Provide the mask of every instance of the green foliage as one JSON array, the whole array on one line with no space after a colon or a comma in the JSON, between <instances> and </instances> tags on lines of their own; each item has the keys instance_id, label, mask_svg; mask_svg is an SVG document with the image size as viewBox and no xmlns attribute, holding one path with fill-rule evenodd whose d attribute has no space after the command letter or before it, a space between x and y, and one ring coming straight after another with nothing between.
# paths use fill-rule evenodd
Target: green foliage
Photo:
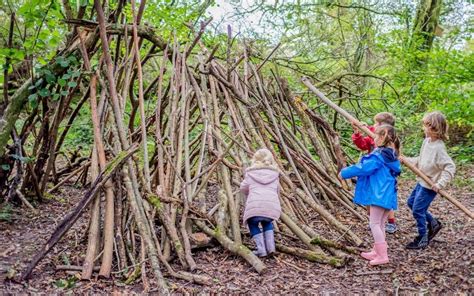
<instances>
[{"instance_id":1,"label":"green foliage","mask_svg":"<svg viewBox=\"0 0 474 296\"><path fill-rule=\"evenodd\" d=\"M3 33L9 31L10 17L11 13L15 12L16 24L14 28L14 43L12 49L8 49L6 45L6 39L0 39L0 63L4 66L6 57L11 57L11 64L9 68L10 73L13 70L12 65L22 62L25 57L34 57L34 63L45 64L56 54L56 48L64 41L63 38L67 28L64 24L60 22L63 17L61 10L60 2L56 0L25 0L15 1L1 0L0 13L1 29ZM4 35L8 37L8 33Z\"/></svg>"},{"instance_id":2,"label":"green foliage","mask_svg":"<svg viewBox=\"0 0 474 296\"><path fill-rule=\"evenodd\" d=\"M194 0L182 1L167 0L163 1L149 1L145 10L143 18L154 26L160 29L160 35L166 39L171 39L174 34L181 44L191 39L194 38L186 24L190 24L193 26L197 19L202 16L208 7L214 4L214 1L204 1ZM128 16L131 20L131 13L130 6L126 6Z\"/></svg>"},{"instance_id":3,"label":"green foliage","mask_svg":"<svg viewBox=\"0 0 474 296\"><path fill-rule=\"evenodd\" d=\"M471 138L471 140L461 144L450 147L449 152L450 156L459 164L463 164L474 163L474 144L472 140Z\"/></svg>"},{"instance_id":4,"label":"green foliage","mask_svg":"<svg viewBox=\"0 0 474 296\"><path fill-rule=\"evenodd\" d=\"M77 86L76 80L81 74L80 65L78 59L73 55L66 58L62 56L56 57L55 62L44 66L37 65L36 70L36 74L40 77L44 77L36 80L29 88L31 94L27 97L32 108L37 107L39 98L43 98L50 97L54 100L58 100L62 96L68 96L71 90ZM53 70L53 67L59 67L66 68L66 72L59 76L55 76L56 71Z\"/></svg>"},{"instance_id":5,"label":"green foliage","mask_svg":"<svg viewBox=\"0 0 474 296\"><path fill-rule=\"evenodd\" d=\"M255 12L263 14L258 27L245 27L254 39L250 42L254 55L263 59L278 40L282 45L264 71L271 68L280 75L287 77L292 89L301 91L303 98L312 109L317 111L331 122L334 116L334 111L321 103L301 85L300 76L309 76L316 82L329 81L320 88L331 99L341 103L342 107L360 119L370 124L375 113L386 111L393 112L397 118L397 127L403 139L405 153L413 155L418 154L423 138L421 131L421 119L426 112L438 110L445 114L451 127L451 141L447 142L451 153L459 162L472 161L471 151L468 147L472 147L472 127L474 123L474 64L472 28L467 25L473 20L472 6L462 1L447 1L443 3L440 19L442 32L435 37L433 46L429 51L419 45L424 40L411 34L417 3L406 1L381 1L370 7L360 3L351 8L344 9L336 2L316 2L303 4L297 1L283 1L272 4L257 3L246 9L235 7L242 19ZM349 139L351 131L347 122L338 119L336 127L344 139ZM348 92L340 92L336 82L341 83ZM358 151L348 149L352 157L357 158ZM345 76L339 76L345 73L352 73Z\"/></svg>"},{"instance_id":6,"label":"green foliage","mask_svg":"<svg viewBox=\"0 0 474 296\"><path fill-rule=\"evenodd\" d=\"M70 277L63 279L59 279L54 282L54 285L58 288L66 290L69 289L74 288L75 285L78 280L77 277L73 276L70 276Z\"/></svg>"},{"instance_id":7,"label":"green foliage","mask_svg":"<svg viewBox=\"0 0 474 296\"><path fill-rule=\"evenodd\" d=\"M414 2L381 0L369 7L364 1L342 7L338 1L252 1L247 6L238 1L225 2L235 8L232 18L226 16L224 25L232 21L233 36L238 36L233 46L232 58L237 58L243 51L242 40L249 48L251 60L259 64L280 41L281 45L262 70L266 77L279 76L286 77L294 94L301 96L309 107L333 123L334 111L318 101L300 82L301 76L310 76L316 83L326 81L321 87L325 94L360 119L370 124L374 114L384 111L393 112L397 118L397 127L403 138L403 152L408 155L417 155L423 139L420 120L425 112L439 110L446 114L451 127L451 141L447 143L451 154L460 162L472 162L474 114L474 62L472 34L472 6L464 1L444 1L440 18L443 34L435 38L433 47L429 51L419 50L419 41L411 35L416 9ZM3 66L7 57L11 58L13 66L27 58L31 59L34 72L44 78L36 80L30 89L29 104L34 109L42 98L58 100L77 86L82 64L77 57L54 56L70 30L63 21L64 9L60 0L23 0L13 1L1 0L0 15L2 36L7 36L11 11L17 12L13 49L7 49L6 38L0 39L0 62ZM141 23L153 26L166 41L176 40L182 45L195 38L188 26L199 29L199 22L208 16L205 9L220 5L214 1L186 0L147 1ZM83 107L65 139L65 147L89 146L93 141L89 107ZM214 20L201 40L210 48L220 44L216 57L225 59L227 44L226 28L219 28L219 20ZM335 127L350 146L350 127L343 119L335 121ZM70 4L75 13L79 7L87 7L86 20L92 9L92 0L70 0ZM147 63L144 68L145 85L155 77L158 71ZM132 14L130 5L127 0L124 8L125 20L131 24ZM108 13L117 8L117 0L108 1ZM145 41L141 50L143 55L149 50L151 45ZM130 110L130 103L128 99L125 107L126 121ZM65 70L61 75L54 75L53 67ZM354 158L358 157L357 150L347 149ZM137 128L140 120L138 114L133 123ZM116 41L111 42L111 52L115 52ZM95 56L90 63L97 66L98 60ZM146 104L153 109L152 97ZM138 91L136 83L133 87L135 95ZM190 140L198 136L195 130ZM259 22L248 22L256 17ZM121 50L123 55L126 49L122 46Z\"/></svg>"},{"instance_id":8,"label":"green foliage","mask_svg":"<svg viewBox=\"0 0 474 296\"><path fill-rule=\"evenodd\" d=\"M92 127L91 118L90 108L81 108L80 114L75 120L69 131L64 143L64 149L76 149L80 146L84 148L89 147L93 142L93 131Z\"/></svg>"}]
</instances>

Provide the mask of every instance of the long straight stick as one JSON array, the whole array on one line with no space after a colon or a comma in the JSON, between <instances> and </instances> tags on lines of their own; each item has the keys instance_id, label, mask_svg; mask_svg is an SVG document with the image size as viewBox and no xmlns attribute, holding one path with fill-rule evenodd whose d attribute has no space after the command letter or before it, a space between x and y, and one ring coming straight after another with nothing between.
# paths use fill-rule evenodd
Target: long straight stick
<instances>
[{"instance_id":1,"label":"long straight stick","mask_svg":"<svg viewBox=\"0 0 474 296\"><path fill-rule=\"evenodd\" d=\"M375 134L354 117L346 111L334 103L329 99L310 82L308 78L303 77L301 81L325 103L336 111L344 117L350 122L353 123L361 130L366 134L373 138L375 137ZM431 186L435 186L434 182L415 166L407 161L407 159L401 154L399 158L402 163ZM466 214L472 219L474 219L474 213L472 212L457 200L444 190L439 190L439 194L445 198L461 210Z\"/></svg>"},{"instance_id":2,"label":"long straight stick","mask_svg":"<svg viewBox=\"0 0 474 296\"><path fill-rule=\"evenodd\" d=\"M131 1L133 20L133 24L132 28L133 36L133 48L135 52L135 58L137 67L137 71L139 84L139 94L138 99L139 103L140 123L141 131L142 135L143 151L143 165L145 180L145 185L147 190L151 193L151 187L149 163L148 150L147 144L146 119L144 103L143 86L143 74L141 65L139 45L138 44L137 24L139 21L138 19L140 16L135 17L135 1L133 0ZM144 5L145 1L142 1L141 3L140 10Z\"/></svg>"}]
</instances>

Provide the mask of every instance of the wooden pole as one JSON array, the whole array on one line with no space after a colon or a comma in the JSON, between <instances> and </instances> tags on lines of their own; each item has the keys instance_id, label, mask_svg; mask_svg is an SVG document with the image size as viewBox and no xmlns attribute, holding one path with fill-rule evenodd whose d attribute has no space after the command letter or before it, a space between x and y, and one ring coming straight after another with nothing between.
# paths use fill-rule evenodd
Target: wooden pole
<instances>
[{"instance_id":1,"label":"wooden pole","mask_svg":"<svg viewBox=\"0 0 474 296\"><path fill-rule=\"evenodd\" d=\"M350 122L354 124L361 130L366 134L373 138L375 137L375 134L372 132L364 125L354 117L346 111L334 103L329 99L311 83L307 77L303 77L302 82L314 93L319 97L319 99L328 105L336 111L343 116ZM407 161L407 159L402 155L400 155L399 158L401 162L418 176L431 186L435 186L434 182L415 166ZM461 210L466 214L472 219L474 219L474 213L472 212L457 200L444 190L439 190L439 194L445 198Z\"/></svg>"}]
</instances>

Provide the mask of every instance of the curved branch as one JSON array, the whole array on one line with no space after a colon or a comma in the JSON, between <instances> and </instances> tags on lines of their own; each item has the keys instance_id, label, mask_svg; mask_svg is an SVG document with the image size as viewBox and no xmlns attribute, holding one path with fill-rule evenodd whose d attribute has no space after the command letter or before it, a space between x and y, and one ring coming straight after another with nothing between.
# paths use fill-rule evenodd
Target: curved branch
<instances>
[{"instance_id":1,"label":"curved branch","mask_svg":"<svg viewBox=\"0 0 474 296\"><path fill-rule=\"evenodd\" d=\"M324 81L319 82L316 87L319 88L324 85L329 84L346 76L354 76L365 77L369 77L381 80L385 82L394 92L399 100L400 96L396 89L392 86L393 85L384 78L373 74L365 73L349 72L345 73L344 73L336 75Z\"/></svg>"}]
</instances>

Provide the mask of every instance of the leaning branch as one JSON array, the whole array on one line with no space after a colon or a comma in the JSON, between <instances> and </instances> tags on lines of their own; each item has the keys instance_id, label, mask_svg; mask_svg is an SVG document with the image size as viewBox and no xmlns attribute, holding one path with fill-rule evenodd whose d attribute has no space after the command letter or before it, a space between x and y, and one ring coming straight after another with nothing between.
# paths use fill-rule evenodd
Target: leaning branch
<instances>
[{"instance_id":1,"label":"leaning branch","mask_svg":"<svg viewBox=\"0 0 474 296\"><path fill-rule=\"evenodd\" d=\"M116 156L96 179L92 185L90 190L86 192L83 198L72 212L66 215L66 217L60 222L50 238L38 253L34 257L20 277L21 281L28 279L33 270L40 261L54 246L74 224L82 214L87 207L108 180L115 172L115 171L121 167L124 162L138 150L138 146L134 145L127 151Z\"/></svg>"}]
</instances>

